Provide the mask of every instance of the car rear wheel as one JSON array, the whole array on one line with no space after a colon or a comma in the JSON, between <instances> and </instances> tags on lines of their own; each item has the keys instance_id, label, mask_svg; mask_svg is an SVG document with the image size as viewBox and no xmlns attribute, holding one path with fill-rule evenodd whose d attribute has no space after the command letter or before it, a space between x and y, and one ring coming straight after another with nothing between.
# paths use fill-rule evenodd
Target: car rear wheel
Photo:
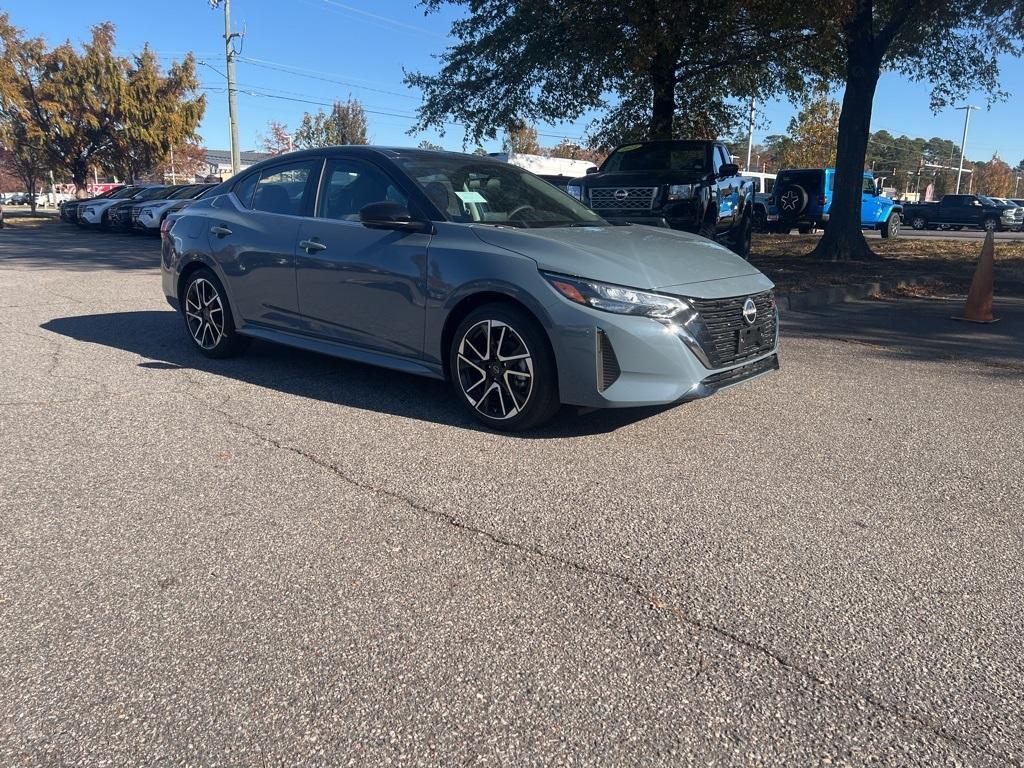
<instances>
[{"instance_id":1,"label":"car rear wheel","mask_svg":"<svg viewBox=\"0 0 1024 768\"><path fill-rule=\"evenodd\" d=\"M927 220L922 216L918 215L911 218L911 225L914 230L924 230L927 225Z\"/></svg>"},{"instance_id":2,"label":"car rear wheel","mask_svg":"<svg viewBox=\"0 0 1024 768\"><path fill-rule=\"evenodd\" d=\"M993 217L989 217L984 220L983 225L984 230L988 232L993 232L998 231L999 227L999 223L997 219Z\"/></svg>"},{"instance_id":3,"label":"car rear wheel","mask_svg":"<svg viewBox=\"0 0 1024 768\"><path fill-rule=\"evenodd\" d=\"M240 335L235 328L225 291L215 274L206 267L197 270L188 276L183 293L182 312L191 343L203 354L212 358L226 358L240 354L248 344L248 338Z\"/></svg>"},{"instance_id":4,"label":"car rear wheel","mask_svg":"<svg viewBox=\"0 0 1024 768\"><path fill-rule=\"evenodd\" d=\"M449 368L451 380L461 402L475 418L491 428L504 431L520 431L535 427L550 419L560 407L554 359L542 330L533 318L517 307L501 304L488 304L474 310L457 326L449 352Z\"/></svg>"}]
</instances>

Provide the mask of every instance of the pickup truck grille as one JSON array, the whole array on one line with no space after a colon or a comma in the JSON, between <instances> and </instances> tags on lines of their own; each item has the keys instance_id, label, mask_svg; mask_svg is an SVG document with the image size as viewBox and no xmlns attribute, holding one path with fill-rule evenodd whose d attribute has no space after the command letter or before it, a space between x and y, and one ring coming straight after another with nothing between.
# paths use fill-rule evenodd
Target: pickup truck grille
<instances>
[{"instance_id":1,"label":"pickup truck grille","mask_svg":"<svg viewBox=\"0 0 1024 768\"><path fill-rule=\"evenodd\" d=\"M606 210L610 209L621 210L650 210L653 206L658 187L603 187L590 189L590 207L595 210Z\"/></svg>"},{"instance_id":2,"label":"pickup truck grille","mask_svg":"<svg viewBox=\"0 0 1024 768\"><path fill-rule=\"evenodd\" d=\"M687 299L705 323L710 335L710 347L705 349L713 368L719 368L741 362L762 355L771 350L775 343L777 329L773 291L769 291L759 294L710 300L698 299ZM761 345L745 347L741 352L738 348L738 332L754 327L760 329ZM747 298L752 298L757 308L756 320L751 326L743 320L743 307Z\"/></svg>"}]
</instances>

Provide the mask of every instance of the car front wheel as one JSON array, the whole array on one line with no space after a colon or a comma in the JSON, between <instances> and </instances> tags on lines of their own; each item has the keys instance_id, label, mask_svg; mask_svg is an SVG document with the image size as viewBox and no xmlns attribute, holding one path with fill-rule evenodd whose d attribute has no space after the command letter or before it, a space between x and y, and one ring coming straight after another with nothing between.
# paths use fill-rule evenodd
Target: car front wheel
<instances>
[{"instance_id":1,"label":"car front wheel","mask_svg":"<svg viewBox=\"0 0 1024 768\"><path fill-rule=\"evenodd\" d=\"M881 237L887 239L893 239L898 237L901 223L901 217L897 214L893 214L883 224L880 231Z\"/></svg>"},{"instance_id":2,"label":"car front wheel","mask_svg":"<svg viewBox=\"0 0 1024 768\"><path fill-rule=\"evenodd\" d=\"M520 431L535 427L550 419L560 407L554 359L542 330L538 323L524 311L511 305L489 304L473 310L456 328L449 353L449 367L451 379L460 401L479 421L494 429L506 431Z\"/></svg>"},{"instance_id":3,"label":"car front wheel","mask_svg":"<svg viewBox=\"0 0 1024 768\"><path fill-rule=\"evenodd\" d=\"M999 230L999 223L997 219L991 217L984 219L983 227L985 231L991 232L995 232Z\"/></svg>"},{"instance_id":4,"label":"car front wheel","mask_svg":"<svg viewBox=\"0 0 1024 768\"><path fill-rule=\"evenodd\" d=\"M248 344L248 339L236 331L225 292L219 280L212 271L205 267L197 270L188 276L183 293L182 311L191 343L203 354L212 358L227 358L241 353Z\"/></svg>"}]
</instances>

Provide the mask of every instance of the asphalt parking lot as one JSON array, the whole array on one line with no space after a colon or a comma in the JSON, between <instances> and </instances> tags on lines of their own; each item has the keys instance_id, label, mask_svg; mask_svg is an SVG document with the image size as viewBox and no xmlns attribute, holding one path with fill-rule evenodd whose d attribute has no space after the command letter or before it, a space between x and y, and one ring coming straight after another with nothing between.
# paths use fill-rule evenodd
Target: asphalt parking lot
<instances>
[{"instance_id":1,"label":"asphalt parking lot","mask_svg":"<svg viewBox=\"0 0 1024 768\"><path fill-rule=\"evenodd\" d=\"M1024 561L1024 300L997 301L1001 323L983 327L951 323L956 301L863 301L785 317L781 372L711 398L671 409L562 415L542 432L515 437L480 430L439 383L258 343L240 360L210 361L194 353L160 291L156 240L47 227L0 232L0 483L0 765L112 764L739 765L1020 765L1024 759Z\"/></svg>"}]
</instances>

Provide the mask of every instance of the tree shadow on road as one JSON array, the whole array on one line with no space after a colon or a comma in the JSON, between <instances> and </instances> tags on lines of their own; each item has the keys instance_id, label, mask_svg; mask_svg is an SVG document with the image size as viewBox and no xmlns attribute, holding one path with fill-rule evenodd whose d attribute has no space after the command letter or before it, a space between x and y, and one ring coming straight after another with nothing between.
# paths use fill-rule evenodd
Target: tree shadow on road
<instances>
[{"instance_id":1,"label":"tree shadow on road","mask_svg":"<svg viewBox=\"0 0 1024 768\"><path fill-rule=\"evenodd\" d=\"M160 263L160 241L145 234L88 231L68 224L48 223L40 227L15 231L5 231L0 240L0 265L7 264L21 268L40 269L58 269L67 271L104 269L122 270L157 269Z\"/></svg>"},{"instance_id":2,"label":"tree shadow on road","mask_svg":"<svg viewBox=\"0 0 1024 768\"><path fill-rule=\"evenodd\" d=\"M1024 299L1014 298L996 299L995 313L1000 322L986 325L959 322L950 318L962 312L964 298L946 299L869 300L837 304L806 311L788 312L783 315L782 333L784 338L825 338L861 344L875 348L881 353L904 360L934 362L956 362L983 368L985 373L996 376L1024 377Z\"/></svg>"},{"instance_id":3,"label":"tree shadow on road","mask_svg":"<svg viewBox=\"0 0 1024 768\"><path fill-rule=\"evenodd\" d=\"M175 311L138 311L57 318L43 324L41 328L77 340L123 350L147 359L138 365L149 370L197 370L275 391L339 405L474 430L488 431L463 410L448 383L255 340L242 357L218 361L201 356L188 342L180 316ZM668 407L601 410L583 414L568 405L548 425L527 433L510 433L516 437L542 439L584 436L611 432L662 412Z\"/></svg>"}]
</instances>

